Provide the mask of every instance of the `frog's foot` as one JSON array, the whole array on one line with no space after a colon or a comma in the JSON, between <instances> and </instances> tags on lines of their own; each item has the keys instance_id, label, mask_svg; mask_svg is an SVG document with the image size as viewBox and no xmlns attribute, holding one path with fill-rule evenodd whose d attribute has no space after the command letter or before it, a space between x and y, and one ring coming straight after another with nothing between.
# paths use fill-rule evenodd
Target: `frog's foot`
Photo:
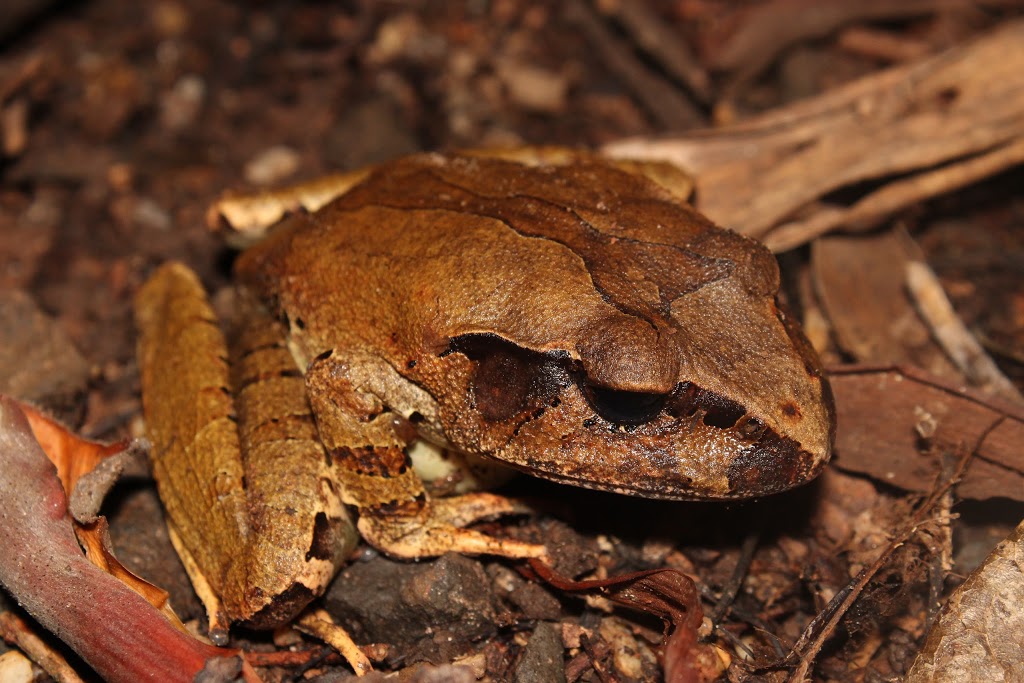
<instances>
[{"instance_id":1,"label":"frog's foot","mask_svg":"<svg viewBox=\"0 0 1024 683\"><path fill-rule=\"evenodd\" d=\"M215 229L229 227L228 240L236 246L248 246L262 239L268 229L290 213L301 210L314 212L348 190L367 176L371 169L363 169L358 171L334 174L291 186L249 194L228 193L216 201L207 211L207 222L210 228Z\"/></svg>"},{"instance_id":2,"label":"frog's foot","mask_svg":"<svg viewBox=\"0 0 1024 683\"><path fill-rule=\"evenodd\" d=\"M337 625L328 613L322 609L309 609L299 617L295 624L298 630L313 636L319 638L332 647L347 660L357 676L362 676L372 671L373 667L365 653L358 646L347 631L341 626Z\"/></svg>"},{"instance_id":3,"label":"frog's foot","mask_svg":"<svg viewBox=\"0 0 1024 683\"><path fill-rule=\"evenodd\" d=\"M477 555L484 554L515 558L545 558L547 553L544 546L511 539L501 539L462 527L474 522L526 511L522 505L502 496L485 493L474 493L445 499L430 499L420 502L414 514L403 514L400 510L380 508L361 510L358 526L360 533L371 545L394 557L412 559L437 556L449 552Z\"/></svg>"}]
</instances>

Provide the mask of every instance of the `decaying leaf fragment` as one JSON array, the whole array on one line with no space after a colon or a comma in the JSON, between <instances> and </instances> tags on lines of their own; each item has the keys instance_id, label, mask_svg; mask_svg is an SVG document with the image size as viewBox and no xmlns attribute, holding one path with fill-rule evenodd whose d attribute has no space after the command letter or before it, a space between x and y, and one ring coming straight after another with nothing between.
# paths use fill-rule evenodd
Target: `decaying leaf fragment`
<instances>
[{"instance_id":1,"label":"decaying leaf fragment","mask_svg":"<svg viewBox=\"0 0 1024 683\"><path fill-rule=\"evenodd\" d=\"M0 395L0 502L0 544L7 550L0 559L0 582L41 625L53 632L90 664L103 679L114 683L144 680L192 681L210 659L237 656L237 652L223 650L201 643L178 628L135 590L89 561L81 550L67 506L67 498L55 468L38 443L22 409L15 400ZM240 680L259 681L250 666L241 663ZM96 528L90 542L102 544L103 528ZM52 433L66 444L73 444L74 435Z\"/></svg>"},{"instance_id":2,"label":"decaying leaf fragment","mask_svg":"<svg viewBox=\"0 0 1024 683\"><path fill-rule=\"evenodd\" d=\"M906 679L907 683L967 683L975 681L1024 681L1024 553L1024 522L1022 522L985 560L951 596L929 634Z\"/></svg>"}]
</instances>

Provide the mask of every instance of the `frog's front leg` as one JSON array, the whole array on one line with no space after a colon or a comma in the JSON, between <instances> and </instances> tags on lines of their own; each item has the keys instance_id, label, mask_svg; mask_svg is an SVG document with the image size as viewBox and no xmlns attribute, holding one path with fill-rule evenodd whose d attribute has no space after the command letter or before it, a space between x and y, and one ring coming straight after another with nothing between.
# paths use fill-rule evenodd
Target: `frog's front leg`
<instances>
[{"instance_id":1,"label":"frog's front leg","mask_svg":"<svg viewBox=\"0 0 1024 683\"><path fill-rule=\"evenodd\" d=\"M463 527L473 522L521 511L513 501L493 494L476 493L435 500L428 496L405 451L406 443L397 430L395 417L370 387L361 383L355 370L359 363L336 350L322 354L311 362L306 372L307 395L316 418L321 439L337 471L343 502L357 508L359 517L357 526L364 539L387 554L405 559L435 556L451 551L469 554L489 554L516 558L545 556L544 546L507 539L499 539Z\"/></svg>"}]
</instances>

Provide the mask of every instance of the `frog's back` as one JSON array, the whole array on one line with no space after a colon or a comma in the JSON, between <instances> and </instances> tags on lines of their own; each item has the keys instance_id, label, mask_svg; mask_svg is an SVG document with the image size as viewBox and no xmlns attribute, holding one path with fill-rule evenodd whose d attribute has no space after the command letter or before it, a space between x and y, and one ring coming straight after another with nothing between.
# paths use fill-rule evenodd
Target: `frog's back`
<instances>
[{"instance_id":1,"label":"frog's back","mask_svg":"<svg viewBox=\"0 0 1024 683\"><path fill-rule=\"evenodd\" d=\"M594 156L563 166L531 166L498 159L425 153L383 165L355 187L316 213L295 215L271 237L242 256L238 268L240 277L288 316L298 316L312 338L324 340L324 350L338 344L368 344L376 351L397 344L396 353L442 352L455 336L492 333L535 351L564 351L582 362L595 381L637 391L664 392L676 384L680 367L675 303L712 283L730 283L714 296L723 308L743 308L751 300L772 300L779 283L774 258L757 242L718 228L654 182Z\"/></svg>"}]
</instances>

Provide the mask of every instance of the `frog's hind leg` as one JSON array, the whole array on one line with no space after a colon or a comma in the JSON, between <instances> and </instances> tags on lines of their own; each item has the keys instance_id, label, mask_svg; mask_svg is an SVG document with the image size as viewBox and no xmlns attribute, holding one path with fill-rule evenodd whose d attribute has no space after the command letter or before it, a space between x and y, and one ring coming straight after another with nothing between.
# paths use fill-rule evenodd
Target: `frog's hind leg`
<instances>
[{"instance_id":1,"label":"frog's hind leg","mask_svg":"<svg viewBox=\"0 0 1024 683\"><path fill-rule=\"evenodd\" d=\"M525 511L510 499L487 493L477 493L441 499L429 498L404 449L406 444L396 431L393 417L374 393L353 379L350 369L356 364L336 352L328 352L315 359L306 371L307 394L316 417L321 438L335 465L343 501L358 508L358 529L365 540L389 555L404 558L424 558L454 552L470 554L489 554L517 558L545 556L545 546L494 537L462 527L477 521Z\"/></svg>"},{"instance_id":2,"label":"frog's hind leg","mask_svg":"<svg viewBox=\"0 0 1024 683\"><path fill-rule=\"evenodd\" d=\"M238 581L246 584L249 592L245 597L246 621L254 625L272 625L289 619L302 606L325 589L333 575L358 542L358 536L337 491L333 472L321 443L307 398L303 375L289 351L283 324L241 290L235 303L236 321L230 333L231 381L235 393L242 462L246 479L246 490L253 533L249 540L247 562L238 566Z\"/></svg>"},{"instance_id":3,"label":"frog's hind leg","mask_svg":"<svg viewBox=\"0 0 1024 683\"><path fill-rule=\"evenodd\" d=\"M238 330L233 372L229 369L226 343L196 275L179 263L160 268L141 291L137 303L144 406L155 477L177 545L185 550L192 580L201 589L213 626L224 626L218 616L221 606L229 619L245 621L260 628L286 622L324 588L344 556L356 545L356 533L329 478L330 471L305 398L304 383L286 348L280 325L255 309L248 311L255 317Z\"/></svg>"},{"instance_id":4,"label":"frog's hind leg","mask_svg":"<svg viewBox=\"0 0 1024 683\"><path fill-rule=\"evenodd\" d=\"M150 458L172 539L207 610L214 639L225 639L229 616L220 600L230 560L243 554L250 533L234 411L229 385L226 344L197 276L183 264L169 263L157 270L140 291L136 301L136 321L140 332L139 356L147 436L152 444Z\"/></svg>"}]
</instances>

